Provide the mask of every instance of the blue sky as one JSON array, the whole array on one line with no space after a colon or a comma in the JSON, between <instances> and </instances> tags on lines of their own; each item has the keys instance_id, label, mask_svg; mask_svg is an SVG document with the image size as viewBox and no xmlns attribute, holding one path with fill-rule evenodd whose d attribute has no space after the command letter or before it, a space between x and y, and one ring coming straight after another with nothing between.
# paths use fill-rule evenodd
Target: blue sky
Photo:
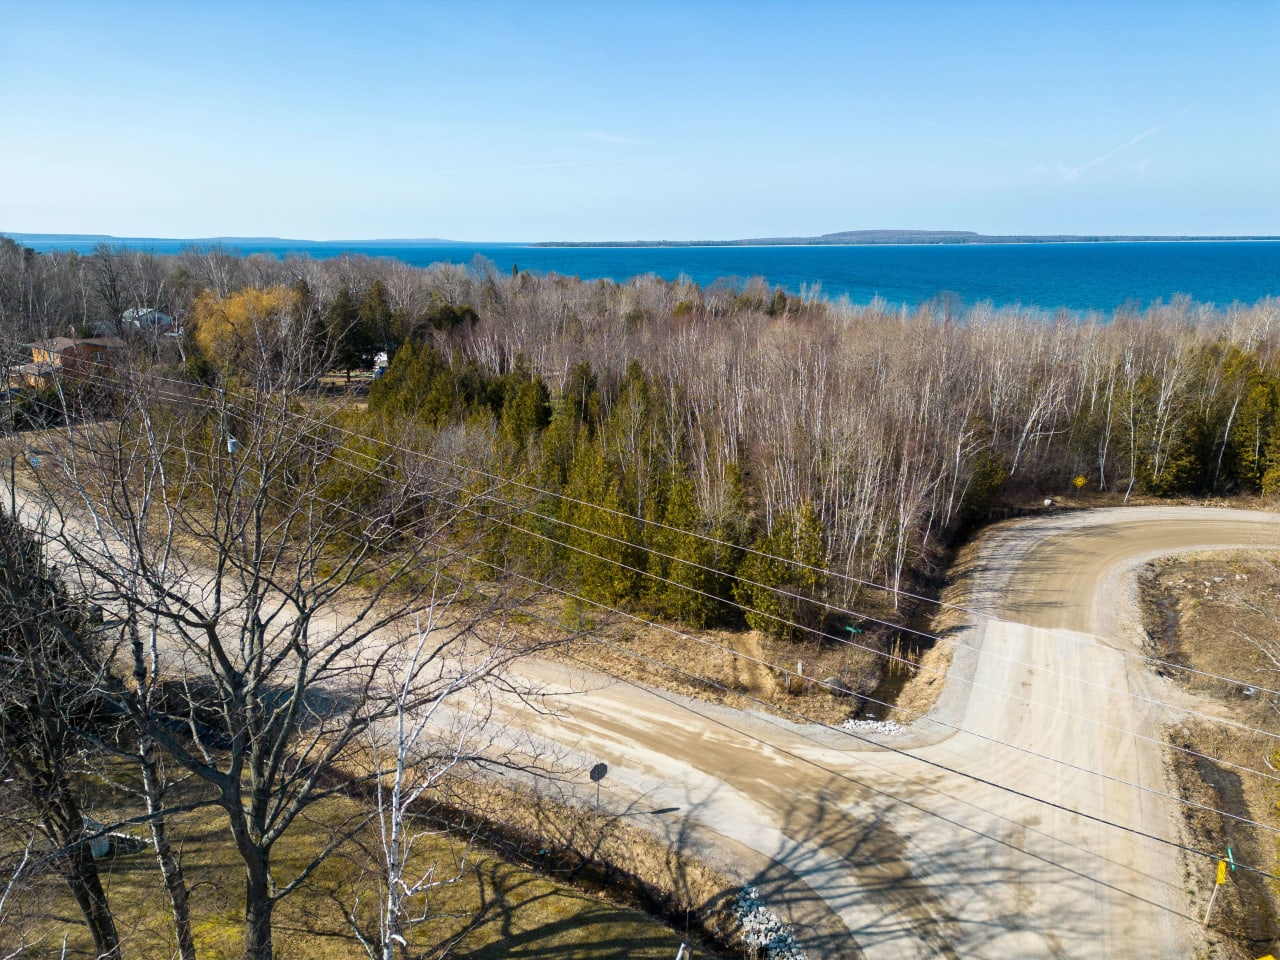
<instances>
[{"instance_id":1,"label":"blue sky","mask_svg":"<svg viewBox=\"0 0 1280 960\"><path fill-rule=\"evenodd\" d=\"M970 229L990 233L1278 234L1280 225L1280 2L798 2L384 3L0 2L0 231L183 237L268 235L312 239L434 237L476 241L725 238L814 234L862 228Z\"/></svg>"}]
</instances>

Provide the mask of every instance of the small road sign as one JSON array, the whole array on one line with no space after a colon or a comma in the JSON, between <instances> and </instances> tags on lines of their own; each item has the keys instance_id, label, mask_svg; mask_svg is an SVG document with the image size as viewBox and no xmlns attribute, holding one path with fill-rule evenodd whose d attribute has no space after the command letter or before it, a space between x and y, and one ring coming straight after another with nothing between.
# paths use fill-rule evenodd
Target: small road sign
<instances>
[{"instance_id":1,"label":"small road sign","mask_svg":"<svg viewBox=\"0 0 1280 960\"><path fill-rule=\"evenodd\" d=\"M607 763L599 762L593 766L589 772L589 779L597 784L597 793L595 809L598 814L600 798L600 783L604 778L608 771Z\"/></svg>"}]
</instances>

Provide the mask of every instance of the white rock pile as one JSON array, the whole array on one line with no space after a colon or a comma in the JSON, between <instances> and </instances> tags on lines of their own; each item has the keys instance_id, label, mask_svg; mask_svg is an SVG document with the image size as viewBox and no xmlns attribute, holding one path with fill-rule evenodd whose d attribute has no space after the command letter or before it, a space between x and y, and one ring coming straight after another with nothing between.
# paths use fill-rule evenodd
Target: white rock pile
<instances>
[{"instance_id":1,"label":"white rock pile","mask_svg":"<svg viewBox=\"0 0 1280 960\"><path fill-rule=\"evenodd\" d=\"M860 719L846 719L841 726L848 731L859 733L896 734L906 730L902 725L890 720Z\"/></svg>"},{"instance_id":2,"label":"white rock pile","mask_svg":"<svg viewBox=\"0 0 1280 960\"><path fill-rule=\"evenodd\" d=\"M764 906L760 898L758 888L747 886L740 891L732 910L741 924L743 941L751 947L764 950L764 956L772 960L806 960L806 956L796 942L792 933L778 917Z\"/></svg>"}]
</instances>

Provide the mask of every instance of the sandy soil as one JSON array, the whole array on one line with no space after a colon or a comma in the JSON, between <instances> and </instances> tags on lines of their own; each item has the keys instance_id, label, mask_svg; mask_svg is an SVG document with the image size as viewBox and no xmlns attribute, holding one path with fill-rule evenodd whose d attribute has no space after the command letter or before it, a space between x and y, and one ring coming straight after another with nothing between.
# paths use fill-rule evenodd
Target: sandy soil
<instances>
[{"instance_id":1,"label":"sandy soil","mask_svg":"<svg viewBox=\"0 0 1280 960\"><path fill-rule=\"evenodd\" d=\"M792 917L811 957L1182 957L1203 954L1198 893L1185 870L1211 870L1181 848L1180 806L1165 767L1164 730L1186 710L1185 694L1149 669L1142 654L1135 570L1157 556L1195 549L1270 546L1280 543L1280 516L1246 511L1175 507L1101 510L1042 517L993 529L985 538L967 583L971 625L959 632L946 686L929 716L900 736L865 739L651 691L566 665L542 665L541 678L574 694L560 698L558 715L527 718L548 751L586 772L596 760L609 763L601 811L642 818L681 848L722 864L759 887L770 906Z\"/></svg>"},{"instance_id":2,"label":"sandy soil","mask_svg":"<svg viewBox=\"0 0 1280 960\"><path fill-rule=\"evenodd\" d=\"M1280 694L1275 693L1280 675L1280 568L1277 556L1236 551L1165 558L1144 568L1141 586L1150 645L1164 661L1188 666L1199 674L1169 666L1166 671L1199 705L1198 713L1170 731L1174 746L1170 761L1182 794L1203 807L1188 806L1184 813L1185 827L1197 848L1220 851L1231 848L1234 859L1266 871L1264 875L1242 869L1232 872L1216 901L1209 933L1215 936L1209 955L1227 960L1248 960L1280 952L1280 891L1267 875L1277 871L1276 801L1280 798ZM1188 883L1198 888L1200 898L1208 897L1215 878L1201 868L1188 874Z\"/></svg>"}]
</instances>

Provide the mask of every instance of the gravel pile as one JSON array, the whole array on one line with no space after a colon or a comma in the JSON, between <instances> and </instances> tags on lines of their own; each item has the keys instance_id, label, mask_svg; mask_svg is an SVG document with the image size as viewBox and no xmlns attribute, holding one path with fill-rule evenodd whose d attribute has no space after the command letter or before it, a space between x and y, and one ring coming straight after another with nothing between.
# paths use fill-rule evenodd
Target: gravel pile
<instances>
[{"instance_id":1,"label":"gravel pile","mask_svg":"<svg viewBox=\"0 0 1280 960\"><path fill-rule=\"evenodd\" d=\"M806 956L796 942L793 935L783 922L763 905L757 888L746 885L739 894L732 910L741 923L743 941L754 948L764 948L764 956L772 960L806 960Z\"/></svg>"},{"instance_id":2,"label":"gravel pile","mask_svg":"<svg viewBox=\"0 0 1280 960\"><path fill-rule=\"evenodd\" d=\"M848 719L843 722L842 727L847 730L858 733L896 734L903 732L906 728L896 722L889 720L859 719Z\"/></svg>"}]
</instances>

